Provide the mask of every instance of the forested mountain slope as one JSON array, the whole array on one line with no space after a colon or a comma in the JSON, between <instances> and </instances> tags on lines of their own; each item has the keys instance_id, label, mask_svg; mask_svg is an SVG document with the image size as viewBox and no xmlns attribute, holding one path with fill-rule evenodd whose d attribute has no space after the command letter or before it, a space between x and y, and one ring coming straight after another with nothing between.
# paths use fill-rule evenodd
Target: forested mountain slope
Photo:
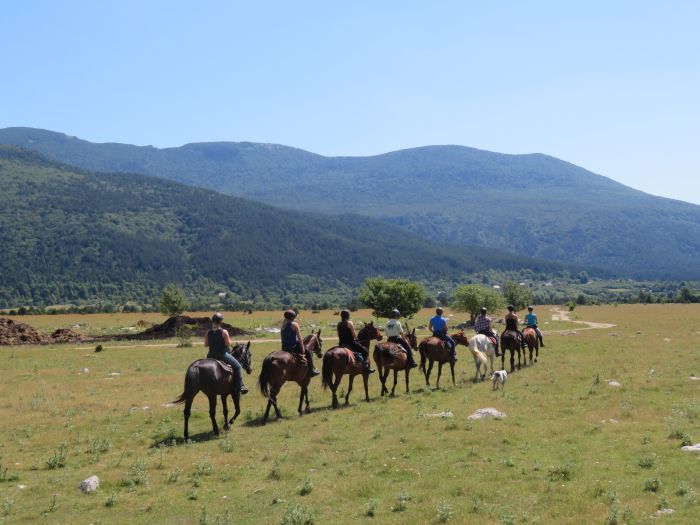
<instances>
[{"instance_id":1,"label":"forested mountain slope","mask_svg":"<svg viewBox=\"0 0 700 525\"><path fill-rule=\"evenodd\" d=\"M458 146L434 146L405 150L369 157L325 157L285 146L249 143L204 143L161 149L120 144L95 144L55 132L25 128L0 129L0 143L12 143L35 149L54 159L96 171L128 171L167 178L190 185L204 187L289 208L301 208L333 214L351 212L381 219L430 239L465 246L482 245L529 256L603 268L623 277L666 279L700 279L700 207L683 202L651 196L561 160L539 154L507 155Z\"/></svg>"},{"instance_id":2,"label":"forested mountain slope","mask_svg":"<svg viewBox=\"0 0 700 525\"><path fill-rule=\"evenodd\" d=\"M456 280L463 274L490 268L510 269L531 268L535 271L556 272L562 266L495 252L474 252L425 240L388 225L366 218L347 219L285 210L162 179L136 174L97 174L60 164L27 149L4 145L0 151L0 307L28 304L45 304L96 299L152 301L165 282L179 282L191 290L202 289L230 291L244 299L263 294L281 298L292 289L315 290L347 290L358 285L364 277L378 274L425 279ZM387 239L399 240L398 250L388 249Z\"/></svg>"}]
</instances>

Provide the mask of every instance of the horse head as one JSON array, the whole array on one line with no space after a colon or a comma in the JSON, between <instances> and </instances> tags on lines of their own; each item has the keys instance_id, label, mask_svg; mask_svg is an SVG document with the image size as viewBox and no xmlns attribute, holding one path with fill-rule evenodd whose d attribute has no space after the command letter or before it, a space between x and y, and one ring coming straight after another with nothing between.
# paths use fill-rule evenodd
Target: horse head
<instances>
[{"instance_id":1,"label":"horse head","mask_svg":"<svg viewBox=\"0 0 700 525\"><path fill-rule=\"evenodd\" d=\"M379 329L380 328L375 327L373 322L368 323L370 324L365 324L362 328L357 335L359 341L368 341L374 340L381 341L383 337Z\"/></svg>"},{"instance_id":2,"label":"horse head","mask_svg":"<svg viewBox=\"0 0 700 525\"><path fill-rule=\"evenodd\" d=\"M240 363L243 369L249 374L252 372L252 354L250 350L251 343L249 340L247 344L238 343L232 348L230 352L233 357Z\"/></svg>"},{"instance_id":3,"label":"horse head","mask_svg":"<svg viewBox=\"0 0 700 525\"><path fill-rule=\"evenodd\" d=\"M313 332L304 339L304 347L313 352L317 357L322 358L322 346L321 331L319 328L318 332Z\"/></svg>"},{"instance_id":4,"label":"horse head","mask_svg":"<svg viewBox=\"0 0 700 525\"><path fill-rule=\"evenodd\" d=\"M416 330L415 326L412 330L406 332L406 337L411 348L415 350L417 347L417 338L415 334Z\"/></svg>"},{"instance_id":5,"label":"horse head","mask_svg":"<svg viewBox=\"0 0 700 525\"><path fill-rule=\"evenodd\" d=\"M469 346L469 341L467 336L466 335L463 330L459 330L461 331L457 333L450 336L455 342L456 344L460 344L465 346Z\"/></svg>"}]
</instances>

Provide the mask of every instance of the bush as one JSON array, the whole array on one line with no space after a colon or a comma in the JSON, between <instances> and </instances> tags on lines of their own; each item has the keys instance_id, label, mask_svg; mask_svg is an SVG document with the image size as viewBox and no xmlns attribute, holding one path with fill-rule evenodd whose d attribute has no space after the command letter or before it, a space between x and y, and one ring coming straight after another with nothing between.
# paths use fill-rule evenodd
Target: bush
<instances>
[{"instance_id":1,"label":"bush","mask_svg":"<svg viewBox=\"0 0 700 525\"><path fill-rule=\"evenodd\" d=\"M190 306L183 290L178 286L174 284L168 284L163 290L161 298L158 307L160 313L169 317L172 317L180 315Z\"/></svg>"},{"instance_id":2,"label":"bush","mask_svg":"<svg viewBox=\"0 0 700 525\"><path fill-rule=\"evenodd\" d=\"M473 284L469 285L460 285L455 291L452 302L453 309L466 312L470 315L471 322L473 322L482 307L486 307L490 311L496 310L504 306L504 297L493 289L480 285Z\"/></svg>"},{"instance_id":3,"label":"bush","mask_svg":"<svg viewBox=\"0 0 700 525\"><path fill-rule=\"evenodd\" d=\"M393 309L398 309L403 317L410 318L421 309L424 299L424 290L420 284L404 279L385 279L380 277L366 279L360 289L359 300L367 306L373 309L373 314L377 317L388 317Z\"/></svg>"}]
</instances>

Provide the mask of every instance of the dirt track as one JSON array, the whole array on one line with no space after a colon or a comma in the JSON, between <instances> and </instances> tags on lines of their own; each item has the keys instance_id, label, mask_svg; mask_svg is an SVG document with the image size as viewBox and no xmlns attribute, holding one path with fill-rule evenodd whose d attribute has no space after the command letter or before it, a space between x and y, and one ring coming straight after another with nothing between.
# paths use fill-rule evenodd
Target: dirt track
<instances>
[{"instance_id":1,"label":"dirt track","mask_svg":"<svg viewBox=\"0 0 700 525\"><path fill-rule=\"evenodd\" d=\"M586 328L577 329L577 331L584 330L603 329L607 329L615 327L615 324L575 320L570 319L570 312L556 308L549 309L552 313L552 321L564 321L584 325ZM555 330L558 331L571 331L569 330Z\"/></svg>"}]
</instances>

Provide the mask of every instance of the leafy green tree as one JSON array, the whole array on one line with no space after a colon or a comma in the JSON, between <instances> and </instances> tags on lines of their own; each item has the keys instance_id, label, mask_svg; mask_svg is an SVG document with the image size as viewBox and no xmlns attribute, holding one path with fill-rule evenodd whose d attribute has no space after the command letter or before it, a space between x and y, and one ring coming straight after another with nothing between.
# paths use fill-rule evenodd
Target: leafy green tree
<instances>
[{"instance_id":1,"label":"leafy green tree","mask_svg":"<svg viewBox=\"0 0 700 525\"><path fill-rule=\"evenodd\" d=\"M504 283L502 290L503 295L507 304L512 304L516 310L520 310L524 308L532 302L532 292L528 289L510 280L509 280Z\"/></svg>"},{"instance_id":2,"label":"leafy green tree","mask_svg":"<svg viewBox=\"0 0 700 525\"><path fill-rule=\"evenodd\" d=\"M471 323L473 322L482 307L486 307L490 311L496 310L503 307L504 303L503 295L491 288L475 284L461 285L454 291L452 302L452 306L455 310L467 312L470 316Z\"/></svg>"},{"instance_id":3,"label":"leafy green tree","mask_svg":"<svg viewBox=\"0 0 700 525\"><path fill-rule=\"evenodd\" d=\"M385 279L381 277L367 278L360 289L359 300L367 306L373 309L373 314L377 317L387 317L394 308L398 309L403 317L410 318L421 309L424 301L424 291L421 285L406 279Z\"/></svg>"},{"instance_id":4,"label":"leafy green tree","mask_svg":"<svg viewBox=\"0 0 700 525\"><path fill-rule=\"evenodd\" d=\"M161 298L158 306L159 312L169 317L172 317L180 315L188 308L189 304L184 292L180 287L174 284L168 284L163 290Z\"/></svg>"}]
</instances>

